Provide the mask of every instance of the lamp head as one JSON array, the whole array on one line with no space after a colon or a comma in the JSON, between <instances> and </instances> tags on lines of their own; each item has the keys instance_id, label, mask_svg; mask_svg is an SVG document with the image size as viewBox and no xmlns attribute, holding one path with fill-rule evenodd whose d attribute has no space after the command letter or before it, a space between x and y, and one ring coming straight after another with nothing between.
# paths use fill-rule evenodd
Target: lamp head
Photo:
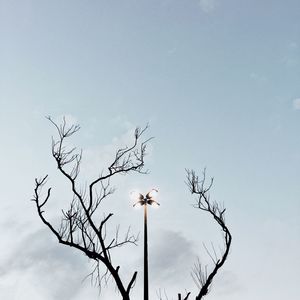
<instances>
[{"instance_id":1,"label":"lamp head","mask_svg":"<svg viewBox=\"0 0 300 300\"><path fill-rule=\"evenodd\" d=\"M134 201L136 202L140 201L144 199L144 196L140 193L136 191L132 191L130 194L130 198Z\"/></svg>"},{"instance_id":2,"label":"lamp head","mask_svg":"<svg viewBox=\"0 0 300 300\"><path fill-rule=\"evenodd\" d=\"M152 199L148 199L147 202L147 204L151 205L154 204L157 206L160 206L160 204L156 201Z\"/></svg>"},{"instance_id":3,"label":"lamp head","mask_svg":"<svg viewBox=\"0 0 300 300\"><path fill-rule=\"evenodd\" d=\"M157 196L158 190L156 189L152 189L151 191L147 193L146 198L147 199L151 199L152 200Z\"/></svg>"},{"instance_id":4,"label":"lamp head","mask_svg":"<svg viewBox=\"0 0 300 300\"><path fill-rule=\"evenodd\" d=\"M135 207L135 206L139 204L141 206L149 204L149 205L156 204L157 206L161 205L155 200L155 196L157 195L158 191L157 189L152 189L151 191L147 193L145 197L140 193L136 191L131 192L130 195L131 199L135 202L133 206Z\"/></svg>"},{"instance_id":5,"label":"lamp head","mask_svg":"<svg viewBox=\"0 0 300 300\"><path fill-rule=\"evenodd\" d=\"M155 199L157 195L158 191L157 189L153 189L149 192L148 192L145 198L146 198L146 203L150 205L155 204L158 206L160 205Z\"/></svg>"}]
</instances>

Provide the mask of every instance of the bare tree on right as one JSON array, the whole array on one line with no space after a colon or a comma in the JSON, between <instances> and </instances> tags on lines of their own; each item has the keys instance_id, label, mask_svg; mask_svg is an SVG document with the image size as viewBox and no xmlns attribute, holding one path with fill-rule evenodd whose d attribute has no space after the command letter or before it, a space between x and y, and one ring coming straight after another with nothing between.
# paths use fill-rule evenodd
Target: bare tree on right
<instances>
[{"instance_id":1,"label":"bare tree on right","mask_svg":"<svg viewBox=\"0 0 300 300\"><path fill-rule=\"evenodd\" d=\"M186 170L187 174L187 184L191 194L196 196L196 202L194 207L203 211L211 215L211 216L220 227L223 234L224 246L221 254L218 256L215 250L214 246L212 246L212 251L209 251L205 245L204 246L206 251L213 263L213 267L208 271L207 265L203 265L199 260L196 262L192 271L192 277L198 289L198 293L195 298L195 300L200 300L209 293L213 281L218 272L222 267L227 259L230 249L232 240L232 236L225 222L225 213L226 209L219 203L210 199L210 190L213 184L213 179L212 177L207 185L206 180L206 174L204 169L202 179L197 176L194 170ZM188 300L191 294L189 291L183 296L180 292L178 295L178 300Z\"/></svg>"}]
</instances>

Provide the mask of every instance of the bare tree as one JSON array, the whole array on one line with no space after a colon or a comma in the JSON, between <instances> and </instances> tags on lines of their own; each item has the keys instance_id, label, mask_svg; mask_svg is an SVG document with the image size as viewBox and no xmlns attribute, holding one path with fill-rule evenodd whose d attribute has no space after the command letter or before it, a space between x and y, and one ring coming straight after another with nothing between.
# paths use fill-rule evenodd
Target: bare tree
<instances>
[{"instance_id":1,"label":"bare tree","mask_svg":"<svg viewBox=\"0 0 300 300\"><path fill-rule=\"evenodd\" d=\"M35 179L34 195L32 200L35 202L38 215L42 221L51 231L56 237L61 244L75 248L87 256L95 262L95 267L91 273L92 278L96 279L100 288L103 281L107 283L108 278L112 278L123 300L129 300L131 290L135 283L137 275L136 270L131 276L128 282L125 283L120 274L120 267L114 264L112 258L112 250L130 244L136 244L138 237L130 233L130 227L123 238L119 237L119 229L118 227L113 237L109 237L107 227L111 218L113 217L113 213L104 216L100 221L95 217L96 211L100 210L102 202L109 197L115 190L110 184L110 180L118 174L128 174L133 172L144 173L148 173L144 169L144 159L146 152L146 147L149 140L141 141L142 136L148 127L141 129L136 127L132 144L116 151L114 159L105 172L88 184L83 188L78 184L77 179L80 172L80 168L82 156L82 152L77 152L75 148L69 148L66 144L66 140L75 134L81 128L77 125L68 125L64 117L62 124L58 124L48 117L49 121L55 126L58 134L58 140L52 138L52 155L57 165L58 170L69 183L73 196L68 211L62 211L61 225L56 229L45 216L45 208L51 194L51 188L48 188L45 196L42 196L41 190L47 181L48 175L39 179ZM100 266L104 266L104 273L99 271Z\"/></svg>"},{"instance_id":2,"label":"bare tree","mask_svg":"<svg viewBox=\"0 0 300 300\"><path fill-rule=\"evenodd\" d=\"M227 210L216 201L211 201L209 193L213 183L213 179L212 177L208 185L206 185L206 174L204 169L202 180L200 179L193 170L186 170L187 174L187 184L189 189L192 194L196 195L196 202L193 206L211 215L216 222L220 227L223 233L224 243L224 248L220 256L217 255L215 248L212 243L212 249L210 252L204 244L204 247L208 255L211 259L214 265L209 272L207 265L203 265L199 260L196 262L192 271L192 277L199 291L194 300L200 300L209 293L213 280L220 269L224 264L228 257L232 239L231 234L225 222L225 211ZM178 293L178 300L187 300L190 295L190 291L183 297Z\"/></svg>"}]
</instances>

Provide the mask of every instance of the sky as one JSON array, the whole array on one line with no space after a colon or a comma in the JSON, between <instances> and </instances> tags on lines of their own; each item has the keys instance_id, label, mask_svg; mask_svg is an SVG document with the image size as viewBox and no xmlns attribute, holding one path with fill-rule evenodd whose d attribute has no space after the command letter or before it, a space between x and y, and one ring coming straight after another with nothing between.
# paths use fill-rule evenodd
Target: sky
<instances>
[{"instance_id":1,"label":"sky","mask_svg":"<svg viewBox=\"0 0 300 300\"><path fill-rule=\"evenodd\" d=\"M103 212L114 211L115 224L119 223L124 231L130 224L133 232L141 232L139 245L118 249L113 257L122 264L124 277L138 269L137 283L132 293L132 299L140 299L143 289L142 211L133 209L129 195L132 190L145 192L154 187L158 189L159 209L149 209L149 271L151 299L157 299L159 291L174 300L179 292L191 291L194 298L198 290L189 274L197 258L212 267L202 243L223 246L219 227L204 213L191 207L195 200L190 194L186 185L185 168L194 169L200 176L205 167L208 177L214 177L211 198L225 204L227 223L234 239L228 260L216 278L207 300L299 299L300 257L300 135L300 2L295 0L279 1L196 0L58 1L0 0L0 126L1 130L0 181L0 299L19 300L75 300L92 299L115 300L120 298L111 282L99 292L85 277L93 267L81 253L58 244L37 215L32 198L35 178L49 174L48 186L53 186L53 196L49 201L45 214L55 225L61 216L61 209L67 207L71 196L65 181L58 173L51 155L51 136L55 135L55 129L45 117L49 115L59 122L64 115L70 123L80 123L81 129L69 143L83 150L81 182L90 181L105 169L117 148L131 142L134 127L149 124L145 137L154 137L149 144L146 167L150 171L148 175L133 174L116 178L112 183L117 189Z\"/></svg>"}]
</instances>

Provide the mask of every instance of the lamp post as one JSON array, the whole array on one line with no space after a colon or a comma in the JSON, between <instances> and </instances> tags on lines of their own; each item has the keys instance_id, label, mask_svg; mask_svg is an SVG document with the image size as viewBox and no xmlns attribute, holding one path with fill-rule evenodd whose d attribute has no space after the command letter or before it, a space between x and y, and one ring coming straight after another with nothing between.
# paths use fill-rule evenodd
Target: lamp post
<instances>
[{"instance_id":1,"label":"lamp post","mask_svg":"<svg viewBox=\"0 0 300 300\"><path fill-rule=\"evenodd\" d=\"M148 277L148 241L147 220L147 204L151 205L155 203L156 205L160 205L157 201L153 200L158 191L156 189L152 189L151 191L146 194L146 196L143 195L139 193L133 193L134 199L135 197L136 203L132 206L136 206L138 204L142 206L144 206L144 300L149 300Z\"/></svg>"}]
</instances>

